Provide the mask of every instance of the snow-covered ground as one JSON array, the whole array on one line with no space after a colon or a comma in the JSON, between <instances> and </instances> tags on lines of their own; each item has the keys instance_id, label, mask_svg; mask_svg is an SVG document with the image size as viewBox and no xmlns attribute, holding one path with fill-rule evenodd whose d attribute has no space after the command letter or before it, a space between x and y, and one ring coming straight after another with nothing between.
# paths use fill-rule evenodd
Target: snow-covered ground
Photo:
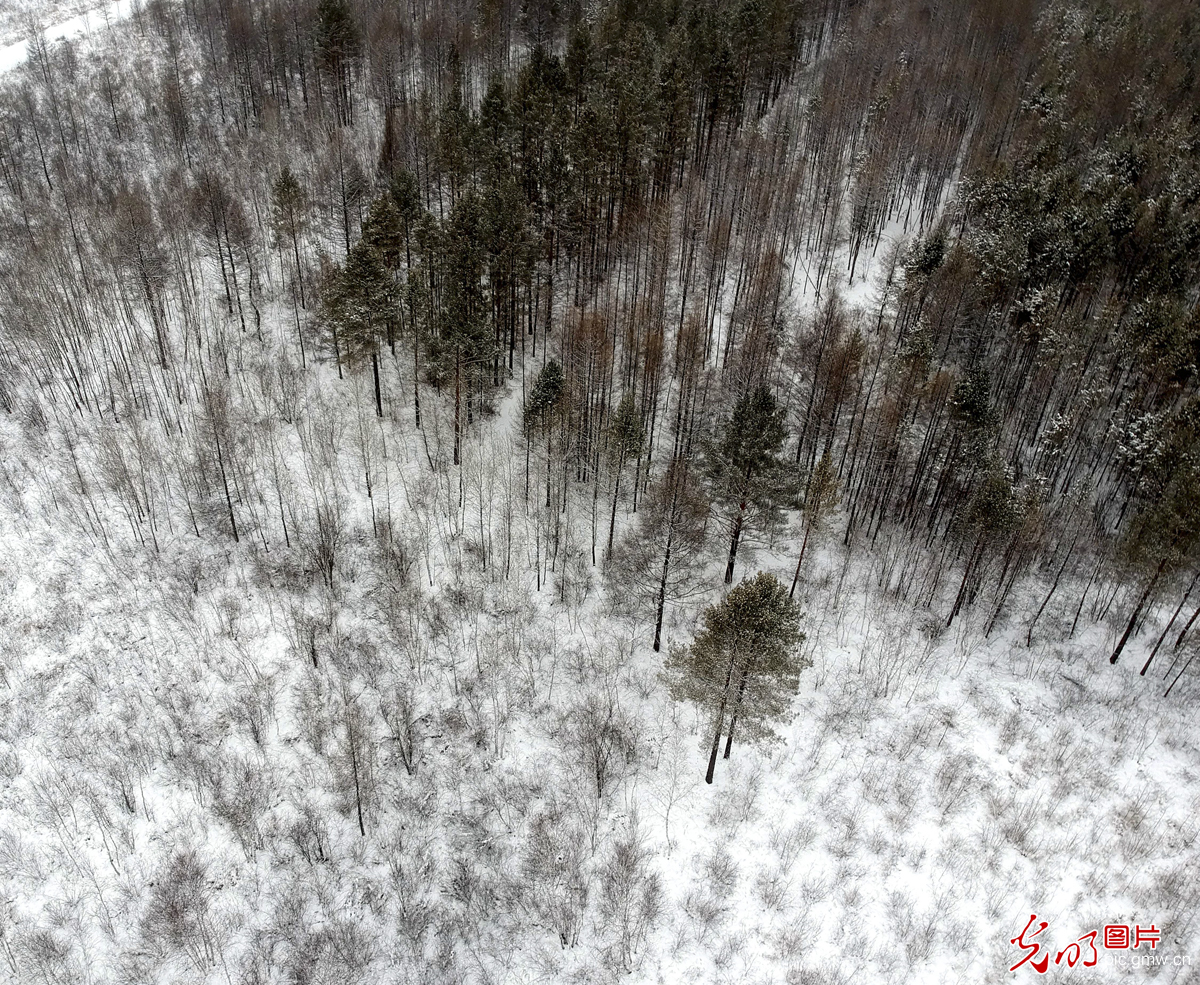
<instances>
[{"instance_id":1,"label":"snow-covered ground","mask_svg":"<svg viewBox=\"0 0 1200 985\"><path fill-rule=\"evenodd\" d=\"M85 38L96 32L107 30L112 24L129 16L140 5L137 0L104 0L98 3L87 0L58 3L40 1L31 8L16 2L5 3L0 10L0 72L10 71L28 59L30 37L39 31L50 45L59 40Z\"/></svg>"},{"instance_id":2,"label":"snow-covered ground","mask_svg":"<svg viewBox=\"0 0 1200 985\"><path fill-rule=\"evenodd\" d=\"M1200 757L1188 683L1162 701L1157 680L1137 677L1137 652L1108 667L1114 626L1091 622L1069 638L1074 602L1064 590L1026 647L1023 617L1040 599L1035 585L988 640L973 609L945 630L945 615L884 596L868 552L848 558L826 543L803 585L809 671L777 748L736 747L709 787L702 782L708 724L665 696L648 626L611 616L600 570L579 564L590 580L562 597L558 573L535 591L527 527L510 574L479 570L469 549L471 517L521 495L511 412L497 415L469 435L460 512L456 474L431 472L402 405L381 423L373 509L413 536L408 568L387 567L370 535L370 507L344 453L349 542L338 572L337 614L294 572L297 559L276 541L268 554L163 531L163 553L123 547L110 553L54 524L55 508L5 513L0 710L0 940L28 950L32 931L65 980L112 981L111 969L168 982L280 980L312 961L315 981L408 981L420 966L469 968L477 981L789 982L1006 982L1023 952L1009 942L1036 912L1055 981L1187 980L1198 949ZM620 918L608 896L618 844L641 845L643 882L662 891L644 940L633 935L626 975ZM1128 965L1129 952L1100 949L1094 969L1053 967L1053 953L1106 924L1168 929L1149 968ZM589 700L608 704L625 739L598 795L576 722ZM401 695L411 702L419 751L411 775L397 754L394 724ZM746 556L743 569L790 573L791 542ZM350 780L350 728L359 728L356 774L365 792L362 836ZM370 381L333 389L350 423ZM674 611L667 641L690 639L697 607ZM444 448L446 411L430 400L427 428ZM9 419L6 448L22 440Z\"/></svg>"}]
</instances>

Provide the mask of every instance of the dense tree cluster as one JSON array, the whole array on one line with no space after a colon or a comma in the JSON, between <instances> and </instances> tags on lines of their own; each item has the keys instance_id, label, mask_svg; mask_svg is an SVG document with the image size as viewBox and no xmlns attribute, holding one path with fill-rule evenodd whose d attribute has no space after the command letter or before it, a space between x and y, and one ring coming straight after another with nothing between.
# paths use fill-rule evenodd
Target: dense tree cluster
<instances>
[{"instance_id":1,"label":"dense tree cluster","mask_svg":"<svg viewBox=\"0 0 1200 985\"><path fill-rule=\"evenodd\" d=\"M1138 584L1128 621L1194 569L1193 416L1198 348L1197 26L1183 4L894 4L672 3L384 9L342 0L315 4L150 4L126 29L140 39L132 59L40 43L2 89L5 407L109 435L120 462L71 460L76 495L119 494L136 540L157 543L160 527L224 528L229 536L305 540L278 469L248 435L229 332L256 334L284 393L296 364L331 361L339 379L370 370L376 417L410 393L413 425L424 428L422 389L452 394L452 467L464 464L466 435L518 378L525 405L525 498L535 485L554 567L573 500L591 501L589 564L617 558L643 575L657 609L688 592L675 574L700 513L703 542L724 530L730 584L744 537L764 544L799 507L803 550L840 501L842 545L874 544L886 588L929 606L951 591L950 621L993 580L994 624L1018 579L1038 570L1088 584ZM614 546L620 503L649 524L635 551ZM878 284L867 306L848 304L840 291L866 268ZM272 355L263 321L292 320L294 348ZM149 430L188 438L166 459ZM264 482L271 471L279 503L272 519ZM79 514L107 542L99 510Z\"/></svg>"}]
</instances>

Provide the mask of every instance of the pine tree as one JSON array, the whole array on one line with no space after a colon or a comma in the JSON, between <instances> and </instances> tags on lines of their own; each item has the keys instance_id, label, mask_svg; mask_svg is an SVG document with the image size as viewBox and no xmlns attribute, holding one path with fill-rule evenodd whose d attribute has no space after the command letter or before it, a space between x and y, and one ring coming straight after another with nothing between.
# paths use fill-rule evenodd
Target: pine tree
<instances>
[{"instance_id":1,"label":"pine tree","mask_svg":"<svg viewBox=\"0 0 1200 985\"><path fill-rule=\"evenodd\" d=\"M545 426L550 412L558 403L564 390L564 378L561 365L555 360L551 359L545 365L535 380L527 398L524 417L527 431Z\"/></svg>"},{"instance_id":2,"label":"pine tree","mask_svg":"<svg viewBox=\"0 0 1200 985\"><path fill-rule=\"evenodd\" d=\"M644 439L644 427L631 392L627 391L622 397L614 414L609 428L610 450L614 466L614 485L612 497L612 506L606 556L612 556L615 522L622 470L627 461L640 453Z\"/></svg>"},{"instance_id":3,"label":"pine tree","mask_svg":"<svg viewBox=\"0 0 1200 985\"><path fill-rule=\"evenodd\" d=\"M827 516L836 506L839 500L838 483L836 471L833 466L830 453L827 449L823 454L809 481L804 508L805 521L804 536L788 598L794 597L805 552L812 534L819 531Z\"/></svg>"},{"instance_id":4,"label":"pine tree","mask_svg":"<svg viewBox=\"0 0 1200 985\"><path fill-rule=\"evenodd\" d=\"M412 267L412 238L415 225L423 213L419 186L415 175L405 167L394 171L391 182L389 192L396 206L403 228L406 262L407 267Z\"/></svg>"},{"instance_id":5,"label":"pine tree","mask_svg":"<svg viewBox=\"0 0 1200 985\"><path fill-rule=\"evenodd\" d=\"M1150 577L1110 658L1110 663L1116 663L1137 625L1143 610L1158 585L1182 568L1194 563L1194 552L1200 540L1200 467L1196 464L1200 456L1200 399L1193 399L1154 432L1156 440L1142 464L1141 486L1147 502L1130 525L1122 546L1133 575L1142 577L1149 572Z\"/></svg>"},{"instance_id":6,"label":"pine tree","mask_svg":"<svg viewBox=\"0 0 1200 985\"><path fill-rule=\"evenodd\" d=\"M534 436L540 431L544 431L546 438L547 487L546 492L547 507L550 503L550 464L552 435L551 416L562 400L565 388L565 379L561 365L556 360L550 359L538 375L528 395L524 412L524 426L526 434L526 497L529 489L529 453Z\"/></svg>"},{"instance_id":7,"label":"pine tree","mask_svg":"<svg viewBox=\"0 0 1200 985\"><path fill-rule=\"evenodd\" d=\"M960 456L970 471L979 463L987 460L988 452L999 424L998 416L991 405L991 378L985 366L975 366L955 387L951 403L951 416L958 427L960 443L959 448Z\"/></svg>"},{"instance_id":8,"label":"pine tree","mask_svg":"<svg viewBox=\"0 0 1200 985\"><path fill-rule=\"evenodd\" d=\"M303 272L298 243L306 224L306 198L302 187L289 167L285 164L273 185L273 219L277 240L287 240L291 243L300 297L301 307L307 307L304 289Z\"/></svg>"},{"instance_id":9,"label":"pine tree","mask_svg":"<svg viewBox=\"0 0 1200 985\"><path fill-rule=\"evenodd\" d=\"M317 48L322 63L331 76L339 125L349 126L353 124L352 67L360 52L362 45L361 33L347 0L319 0L317 8L316 38Z\"/></svg>"},{"instance_id":10,"label":"pine tree","mask_svg":"<svg viewBox=\"0 0 1200 985\"><path fill-rule=\"evenodd\" d=\"M488 311L483 284L486 268L483 201L478 194L472 191L462 195L451 211L444 233L432 251L441 254L436 258L441 285L440 305L434 305L438 323L437 337L441 356L447 370L453 368L455 392L453 464L460 464L463 427L462 398L465 384L470 414L470 396L474 391L484 364L493 359L498 350L488 324Z\"/></svg>"},{"instance_id":11,"label":"pine tree","mask_svg":"<svg viewBox=\"0 0 1200 985\"><path fill-rule=\"evenodd\" d=\"M374 200L363 223L362 240L377 252L384 265L390 270L397 270L404 255L406 236L403 218L393 198L389 195L383 195Z\"/></svg>"},{"instance_id":12,"label":"pine tree","mask_svg":"<svg viewBox=\"0 0 1200 985\"><path fill-rule=\"evenodd\" d=\"M353 246L343 266L332 265L323 280L322 311L324 322L329 328L340 377L344 363L354 366L367 358L371 360L374 377L377 415L383 416L378 363L378 332L386 328L389 336L396 306L396 290L379 253L364 239Z\"/></svg>"},{"instance_id":13,"label":"pine tree","mask_svg":"<svg viewBox=\"0 0 1200 985\"><path fill-rule=\"evenodd\" d=\"M385 194L373 202L363 223L361 243L371 250L382 266L386 283L382 284L384 291L381 301L380 320L385 327L389 349L395 354L395 328L399 313L399 270L405 255L405 238L402 218L392 198ZM370 273L373 277L380 272L373 264Z\"/></svg>"},{"instance_id":14,"label":"pine tree","mask_svg":"<svg viewBox=\"0 0 1200 985\"><path fill-rule=\"evenodd\" d=\"M990 550L1016 527L1023 515L1023 504L1014 493L1011 477L998 463L993 462L969 499L961 518L962 527L972 543L953 607L946 624L948 628L969 597L974 598L972 583L978 583Z\"/></svg>"},{"instance_id":15,"label":"pine tree","mask_svg":"<svg viewBox=\"0 0 1200 985\"><path fill-rule=\"evenodd\" d=\"M712 782L721 735L727 734L725 759L730 755L735 728L739 722L750 741L765 741L777 738L771 725L788 720L790 702L798 689L799 675L809 663L794 652L805 636L799 629L800 611L774 574L762 573L737 585L720 603L708 607L703 614L703 626L690 647L673 649L666 663L667 684L673 699L690 701L713 714L713 738L705 782Z\"/></svg>"},{"instance_id":16,"label":"pine tree","mask_svg":"<svg viewBox=\"0 0 1200 985\"><path fill-rule=\"evenodd\" d=\"M651 608L655 615L654 652L660 651L665 607L700 592L708 503L689 480L689 462L678 457L671 462L661 479L651 486L641 505L635 526L619 543L613 555L607 577L618 605L631 601Z\"/></svg>"},{"instance_id":17,"label":"pine tree","mask_svg":"<svg viewBox=\"0 0 1200 985\"><path fill-rule=\"evenodd\" d=\"M468 178L473 173L477 123L463 101L461 77L456 51L452 50L451 65L452 82L449 95L440 112L437 133L437 159L440 173L449 180L450 202L456 205L468 184Z\"/></svg>"},{"instance_id":18,"label":"pine tree","mask_svg":"<svg viewBox=\"0 0 1200 985\"><path fill-rule=\"evenodd\" d=\"M794 495L795 485L786 465L779 455L786 435L783 414L765 383L743 395L738 401L730 418L721 428L719 441L707 447L705 459L705 470L711 486L713 501L724 514L730 533L730 547L724 582L732 583L738 547L746 526L776 520L781 507Z\"/></svg>"}]
</instances>

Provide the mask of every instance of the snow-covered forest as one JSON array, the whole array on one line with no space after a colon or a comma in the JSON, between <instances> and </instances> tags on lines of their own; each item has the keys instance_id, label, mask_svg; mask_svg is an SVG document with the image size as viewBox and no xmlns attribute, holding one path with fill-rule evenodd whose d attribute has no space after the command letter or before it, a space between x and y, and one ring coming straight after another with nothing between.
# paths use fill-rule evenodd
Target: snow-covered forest
<instances>
[{"instance_id":1,"label":"snow-covered forest","mask_svg":"<svg viewBox=\"0 0 1200 985\"><path fill-rule=\"evenodd\" d=\"M119 4L9 4L0 84L0 982L325 984L746 983L1189 982L1200 956L1200 277L1200 19L1189 0L403 0L123 0Z\"/></svg>"}]
</instances>

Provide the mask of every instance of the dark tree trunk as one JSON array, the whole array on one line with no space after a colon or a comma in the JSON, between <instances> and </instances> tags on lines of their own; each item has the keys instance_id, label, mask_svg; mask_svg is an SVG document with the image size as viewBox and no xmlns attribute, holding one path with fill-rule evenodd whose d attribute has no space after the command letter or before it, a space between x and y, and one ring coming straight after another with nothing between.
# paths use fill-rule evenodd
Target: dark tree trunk
<instances>
[{"instance_id":1,"label":"dark tree trunk","mask_svg":"<svg viewBox=\"0 0 1200 985\"><path fill-rule=\"evenodd\" d=\"M377 417L382 418L383 416L381 400L381 391L379 369L377 354L372 351L372 364L374 380L374 390L377 413Z\"/></svg>"},{"instance_id":2,"label":"dark tree trunk","mask_svg":"<svg viewBox=\"0 0 1200 985\"><path fill-rule=\"evenodd\" d=\"M659 588L655 632L653 647L655 652L659 652L661 647L661 630L664 616L666 587L672 546L673 530L669 530L664 556L662 574Z\"/></svg>"},{"instance_id":3,"label":"dark tree trunk","mask_svg":"<svg viewBox=\"0 0 1200 985\"><path fill-rule=\"evenodd\" d=\"M802 544L789 594L789 598L793 598L797 585L803 559L811 531L811 523L806 525L805 534Z\"/></svg>"},{"instance_id":4,"label":"dark tree trunk","mask_svg":"<svg viewBox=\"0 0 1200 985\"><path fill-rule=\"evenodd\" d=\"M219 434L214 426L214 438L223 485L233 536L236 544L240 542L225 468L223 462L223 456L220 445Z\"/></svg>"},{"instance_id":5,"label":"dark tree trunk","mask_svg":"<svg viewBox=\"0 0 1200 985\"><path fill-rule=\"evenodd\" d=\"M973 548L968 560L952 611L946 623L948 629L959 612L966 597L969 577L973 572L979 556L982 551L983 538L981 534Z\"/></svg>"},{"instance_id":6,"label":"dark tree trunk","mask_svg":"<svg viewBox=\"0 0 1200 985\"><path fill-rule=\"evenodd\" d=\"M720 744L720 738L722 733L729 689L734 669L735 659L731 657L726 680L717 716L716 725L705 781L708 785L712 783Z\"/></svg>"},{"instance_id":7,"label":"dark tree trunk","mask_svg":"<svg viewBox=\"0 0 1200 985\"><path fill-rule=\"evenodd\" d=\"M461 417L460 406L461 402L460 361L459 352L456 347L455 356L455 397L454 422L453 464L460 465L460 425Z\"/></svg>"},{"instance_id":8,"label":"dark tree trunk","mask_svg":"<svg viewBox=\"0 0 1200 985\"><path fill-rule=\"evenodd\" d=\"M1193 578L1170 620L1162 632L1141 670L1139 676L1144 676L1168 633L1174 624L1187 601L1200 576L1200 571Z\"/></svg>"},{"instance_id":9,"label":"dark tree trunk","mask_svg":"<svg viewBox=\"0 0 1200 985\"><path fill-rule=\"evenodd\" d=\"M730 757L734 732L750 671L750 666L748 662L743 669L739 685L737 696L731 717L725 750L722 758L726 759Z\"/></svg>"},{"instance_id":10,"label":"dark tree trunk","mask_svg":"<svg viewBox=\"0 0 1200 985\"><path fill-rule=\"evenodd\" d=\"M353 731L348 722L349 741L352 769L355 791L357 818L361 836L365 837L365 825L363 815L356 743Z\"/></svg>"},{"instance_id":11,"label":"dark tree trunk","mask_svg":"<svg viewBox=\"0 0 1200 985\"><path fill-rule=\"evenodd\" d=\"M1200 607L1199 605L1179 635L1174 645L1174 649L1179 649L1191 627L1200 615Z\"/></svg>"},{"instance_id":12,"label":"dark tree trunk","mask_svg":"<svg viewBox=\"0 0 1200 985\"><path fill-rule=\"evenodd\" d=\"M606 560L610 560L612 554L619 490L622 462L619 460L614 486L614 490L612 500L612 506L608 536L606 554Z\"/></svg>"},{"instance_id":13,"label":"dark tree trunk","mask_svg":"<svg viewBox=\"0 0 1200 985\"><path fill-rule=\"evenodd\" d=\"M1030 623L1027 632L1027 646L1031 646L1031 641L1032 633L1034 628L1058 587L1059 583L1071 556L1072 551L1068 551L1067 556L1059 569L1050 589Z\"/></svg>"},{"instance_id":14,"label":"dark tree trunk","mask_svg":"<svg viewBox=\"0 0 1200 985\"><path fill-rule=\"evenodd\" d=\"M1152 579L1140 598L1131 616L1122 636L1109 660L1110 664L1115 664L1118 660L1123 649L1133 632L1143 608L1168 563L1169 553L1162 559Z\"/></svg>"},{"instance_id":15,"label":"dark tree trunk","mask_svg":"<svg viewBox=\"0 0 1200 985\"><path fill-rule=\"evenodd\" d=\"M727 566L724 577L724 584L732 583L737 552L743 524L743 520L746 504L744 500L740 505L738 514L733 526Z\"/></svg>"}]
</instances>

